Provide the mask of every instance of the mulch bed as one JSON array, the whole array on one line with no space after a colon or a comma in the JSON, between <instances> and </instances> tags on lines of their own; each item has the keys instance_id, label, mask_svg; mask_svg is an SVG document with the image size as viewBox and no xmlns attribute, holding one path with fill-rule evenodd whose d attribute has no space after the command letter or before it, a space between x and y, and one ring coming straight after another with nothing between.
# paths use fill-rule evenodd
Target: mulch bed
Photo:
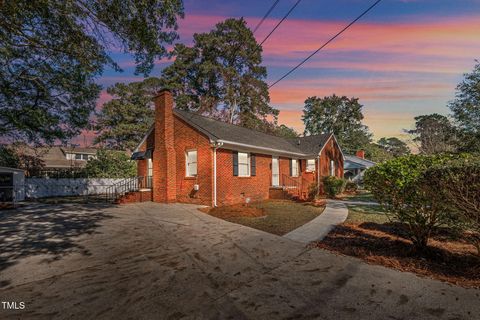
<instances>
[{"instance_id":1,"label":"mulch bed","mask_svg":"<svg viewBox=\"0 0 480 320\"><path fill-rule=\"evenodd\" d=\"M325 238L321 241L313 244L313 246L343 254L360 258L369 263L381 265L402 271L410 272L466 287L480 288L480 257L476 255L476 249L464 237L456 237L444 228L436 231L429 243L428 249L424 252L415 253L411 242L405 238L405 231L404 226L398 223L391 223L381 224L369 222L364 222L359 224L349 223L338 226Z\"/></svg>"},{"instance_id":2,"label":"mulch bed","mask_svg":"<svg viewBox=\"0 0 480 320\"><path fill-rule=\"evenodd\" d=\"M206 208L202 208L198 210L209 214L218 218L225 219L236 217L260 217L265 215L265 210L262 208L258 208L253 206L249 206L245 204L237 204L239 205L234 205L211 208L210 207Z\"/></svg>"}]
</instances>

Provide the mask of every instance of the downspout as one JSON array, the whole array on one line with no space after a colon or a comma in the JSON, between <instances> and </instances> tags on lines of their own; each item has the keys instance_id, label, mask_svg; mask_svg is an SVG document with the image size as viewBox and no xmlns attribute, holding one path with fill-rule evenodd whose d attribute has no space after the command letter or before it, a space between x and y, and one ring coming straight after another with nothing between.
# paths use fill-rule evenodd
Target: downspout
<instances>
[{"instance_id":1,"label":"downspout","mask_svg":"<svg viewBox=\"0 0 480 320\"><path fill-rule=\"evenodd\" d=\"M321 151L317 157L318 168L317 173L317 195L319 195L320 191L320 172L321 170L320 165L320 161Z\"/></svg>"},{"instance_id":2,"label":"downspout","mask_svg":"<svg viewBox=\"0 0 480 320\"><path fill-rule=\"evenodd\" d=\"M217 207L217 156L217 149L222 146L223 146L223 143L221 142L215 142L211 145L213 145L213 207Z\"/></svg>"}]
</instances>

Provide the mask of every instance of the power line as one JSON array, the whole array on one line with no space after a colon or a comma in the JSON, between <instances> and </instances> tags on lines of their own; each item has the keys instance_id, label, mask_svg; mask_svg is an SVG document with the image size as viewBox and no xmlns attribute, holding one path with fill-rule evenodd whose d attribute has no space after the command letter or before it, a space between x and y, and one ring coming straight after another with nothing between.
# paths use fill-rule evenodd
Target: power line
<instances>
[{"instance_id":1,"label":"power line","mask_svg":"<svg viewBox=\"0 0 480 320\"><path fill-rule=\"evenodd\" d=\"M371 10L383 0L377 0L377 1L364 11L354 20L345 27L326 42L297 65L292 69L285 74L280 78L270 85L269 86L270 89L272 87L285 78L301 66L317 53L324 48L349 28L355 23L359 20Z\"/></svg>"},{"instance_id":2,"label":"power line","mask_svg":"<svg viewBox=\"0 0 480 320\"><path fill-rule=\"evenodd\" d=\"M264 39L260 44L260 45L264 45L263 44L273 33L280 25L289 15L295 8L300 2L302 0L297 0L297 1L286 14L277 24L272 30Z\"/></svg>"},{"instance_id":3,"label":"power line","mask_svg":"<svg viewBox=\"0 0 480 320\"><path fill-rule=\"evenodd\" d=\"M253 31L254 34L263 23L264 21L269 15L279 2L281 0L276 0L273 4L260 21L256 26Z\"/></svg>"}]
</instances>

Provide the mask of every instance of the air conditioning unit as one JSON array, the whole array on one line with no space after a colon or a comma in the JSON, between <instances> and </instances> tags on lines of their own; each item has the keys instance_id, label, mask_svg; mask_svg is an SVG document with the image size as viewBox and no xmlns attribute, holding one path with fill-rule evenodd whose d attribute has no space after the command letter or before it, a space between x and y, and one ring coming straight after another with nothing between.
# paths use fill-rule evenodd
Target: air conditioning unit
<instances>
[{"instance_id":1,"label":"air conditioning unit","mask_svg":"<svg viewBox=\"0 0 480 320\"><path fill-rule=\"evenodd\" d=\"M194 191L198 191L199 189L199 184L195 184L193 187Z\"/></svg>"}]
</instances>

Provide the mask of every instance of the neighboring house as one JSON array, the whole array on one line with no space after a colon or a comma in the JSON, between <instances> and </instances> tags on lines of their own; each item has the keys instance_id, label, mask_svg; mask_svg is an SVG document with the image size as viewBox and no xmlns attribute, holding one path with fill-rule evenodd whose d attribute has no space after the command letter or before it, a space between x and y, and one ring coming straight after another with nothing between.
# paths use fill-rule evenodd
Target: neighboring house
<instances>
[{"instance_id":1,"label":"neighboring house","mask_svg":"<svg viewBox=\"0 0 480 320\"><path fill-rule=\"evenodd\" d=\"M94 148L70 147L58 146L33 148L27 145L16 145L15 148L20 154L35 157L41 160L43 165L43 171L54 171L70 169L84 168L88 160L95 158L98 149Z\"/></svg>"},{"instance_id":2,"label":"neighboring house","mask_svg":"<svg viewBox=\"0 0 480 320\"><path fill-rule=\"evenodd\" d=\"M361 184L363 181L363 176L365 171L369 168L375 166L375 162L365 159L365 152L362 150L358 150L355 156L351 155L345 155L344 172L344 177L349 180Z\"/></svg>"},{"instance_id":3,"label":"neighboring house","mask_svg":"<svg viewBox=\"0 0 480 320\"><path fill-rule=\"evenodd\" d=\"M151 199L156 202L183 202L217 206L267 199L278 190L290 192L301 198L306 197L310 186L328 175L343 177L343 154L333 134L328 134L297 138L282 138L226 123L185 111L173 109L173 99L170 91L164 90L155 98L155 123L132 155L132 159L138 160L138 176L151 177ZM317 191L322 192L321 183Z\"/></svg>"},{"instance_id":4,"label":"neighboring house","mask_svg":"<svg viewBox=\"0 0 480 320\"><path fill-rule=\"evenodd\" d=\"M41 158L44 163L44 170L49 171L84 168L88 160L96 157L97 149L93 148L69 147L53 146L55 147L45 148L43 152L41 150L39 153Z\"/></svg>"}]
</instances>

